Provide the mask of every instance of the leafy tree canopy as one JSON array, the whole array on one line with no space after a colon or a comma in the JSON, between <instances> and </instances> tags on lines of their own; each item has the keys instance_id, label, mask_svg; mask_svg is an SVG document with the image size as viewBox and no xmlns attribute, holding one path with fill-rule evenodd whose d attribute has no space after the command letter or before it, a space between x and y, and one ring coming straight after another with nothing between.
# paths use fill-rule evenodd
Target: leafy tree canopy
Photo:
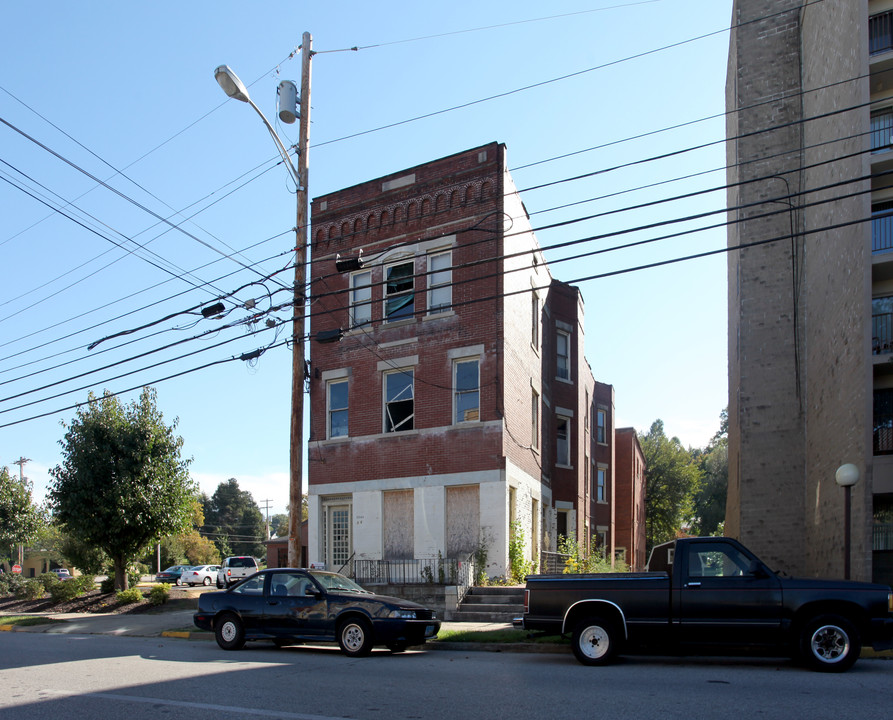
<instances>
[{"instance_id":1,"label":"leafy tree canopy","mask_svg":"<svg viewBox=\"0 0 893 720\"><path fill-rule=\"evenodd\" d=\"M649 550L656 544L672 540L692 515L693 499L700 486L702 473L693 451L684 448L678 438L667 438L662 420L655 420L647 434L641 434L639 438L646 464L646 545Z\"/></svg>"},{"instance_id":2,"label":"leafy tree canopy","mask_svg":"<svg viewBox=\"0 0 893 720\"><path fill-rule=\"evenodd\" d=\"M144 388L138 400L126 406L108 392L98 399L91 393L87 404L78 410L62 441L63 464L50 471L53 479L49 495L56 516L73 538L106 553L113 561L116 588L127 589L126 567L150 545L162 537L188 530L192 520L197 490L187 471L189 461L181 458L182 438L174 434L176 421L169 427L156 407L156 394L153 388Z\"/></svg>"},{"instance_id":3,"label":"leafy tree canopy","mask_svg":"<svg viewBox=\"0 0 893 720\"><path fill-rule=\"evenodd\" d=\"M29 544L36 539L40 530L45 524L42 512L32 501L31 486L27 479L20 480L10 474L6 467L1 467L0 472L0 546L6 547L21 544Z\"/></svg>"},{"instance_id":4,"label":"leafy tree canopy","mask_svg":"<svg viewBox=\"0 0 893 720\"><path fill-rule=\"evenodd\" d=\"M215 539L222 556L229 554L240 555L263 556L264 552L265 526L262 514L251 493L240 489L236 478L231 478L220 484L212 497L203 496L202 501L204 513L206 535L210 535Z\"/></svg>"},{"instance_id":5,"label":"leafy tree canopy","mask_svg":"<svg viewBox=\"0 0 893 720\"><path fill-rule=\"evenodd\" d=\"M728 482L728 411L723 409L720 419L720 428L706 449L698 455L698 461L702 476L702 482L693 499L693 532L699 535L714 535L721 534L725 517Z\"/></svg>"}]
</instances>

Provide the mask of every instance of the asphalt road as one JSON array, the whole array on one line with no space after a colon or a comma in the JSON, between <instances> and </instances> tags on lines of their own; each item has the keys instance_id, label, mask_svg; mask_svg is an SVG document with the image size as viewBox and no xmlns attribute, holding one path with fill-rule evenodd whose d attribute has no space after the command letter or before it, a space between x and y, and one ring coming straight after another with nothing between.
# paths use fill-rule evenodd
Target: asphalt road
<instances>
[{"instance_id":1,"label":"asphalt road","mask_svg":"<svg viewBox=\"0 0 893 720\"><path fill-rule=\"evenodd\" d=\"M223 652L215 643L176 639L67 634L5 633L0 634L0 718L38 720L45 718L87 718L98 720L185 718L192 720L239 718L281 718L285 720L382 720L394 718L445 720L487 718L536 719L631 718L830 718L834 719L888 717L893 703L893 661L881 659L861 660L848 674L836 675L815 674L787 661L736 659L625 658L609 668L590 668L579 665L571 655L450 651L420 651L394 655L382 650L365 659L347 659L337 649L291 648L280 650L260 644L238 652Z\"/></svg>"}]
</instances>

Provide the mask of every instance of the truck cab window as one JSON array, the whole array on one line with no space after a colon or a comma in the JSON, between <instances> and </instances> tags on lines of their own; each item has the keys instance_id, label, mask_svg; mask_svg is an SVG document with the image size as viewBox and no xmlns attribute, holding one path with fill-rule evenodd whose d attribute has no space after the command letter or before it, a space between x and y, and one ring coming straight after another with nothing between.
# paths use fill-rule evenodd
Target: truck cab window
<instances>
[{"instance_id":1,"label":"truck cab window","mask_svg":"<svg viewBox=\"0 0 893 720\"><path fill-rule=\"evenodd\" d=\"M747 574L750 563L749 559L744 556L734 548L729 546L709 543L689 546L689 577L740 577Z\"/></svg>"}]
</instances>

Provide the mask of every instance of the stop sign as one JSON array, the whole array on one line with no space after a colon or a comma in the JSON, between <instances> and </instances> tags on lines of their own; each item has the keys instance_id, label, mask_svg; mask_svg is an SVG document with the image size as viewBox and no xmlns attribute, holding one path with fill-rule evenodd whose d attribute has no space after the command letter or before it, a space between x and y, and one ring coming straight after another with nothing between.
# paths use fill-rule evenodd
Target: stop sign
<instances>
[{"instance_id":1,"label":"stop sign","mask_svg":"<svg viewBox=\"0 0 893 720\"><path fill-rule=\"evenodd\" d=\"M12 572L15 573L21 573L22 571L22 566L18 564L14 564L12 567Z\"/></svg>"}]
</instances>

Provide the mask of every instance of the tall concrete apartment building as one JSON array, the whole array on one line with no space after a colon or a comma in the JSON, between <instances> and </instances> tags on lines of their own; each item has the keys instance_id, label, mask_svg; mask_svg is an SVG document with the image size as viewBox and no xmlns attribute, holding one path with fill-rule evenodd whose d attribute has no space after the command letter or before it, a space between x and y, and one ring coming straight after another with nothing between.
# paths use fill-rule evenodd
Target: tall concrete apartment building
<instances>
[{"instance_id":1,"label":"tall concrete apartment building","mask_svg":"<svg viewBox=\"0 0 893 720\"><path fill-rule=\"evenodd\" d=\"M893 213L893 2L889 0L734 0L726 92L727 115L729 358L729 486L726 529L780 569L815 576L844 575L846 538L845 491L834 481L838 467L855 463L860 478L851 491L851 577L892 581L890 515L893 505Z\"/></svg>"},{"instance_id":2,"label":"tall concrete apartment building","mask_svg":"<svg viewBox=\"0 0 893 720\"><path fill-rule=\"evenodd\" d=\"M556 549L558 534L571 534L613 556L616 547L611 499L616 480L612 459L613 388L596 383L584 355L584 312L580 290L552 278L506 166L504 145L492 143L313 199L312 210L310 401L308 559L338 569L351 558L376 561L466 557L481 544L487 547L487 574L505 574L512 526L523 534L527 560Z\"/></svg>"}]
</instances>

